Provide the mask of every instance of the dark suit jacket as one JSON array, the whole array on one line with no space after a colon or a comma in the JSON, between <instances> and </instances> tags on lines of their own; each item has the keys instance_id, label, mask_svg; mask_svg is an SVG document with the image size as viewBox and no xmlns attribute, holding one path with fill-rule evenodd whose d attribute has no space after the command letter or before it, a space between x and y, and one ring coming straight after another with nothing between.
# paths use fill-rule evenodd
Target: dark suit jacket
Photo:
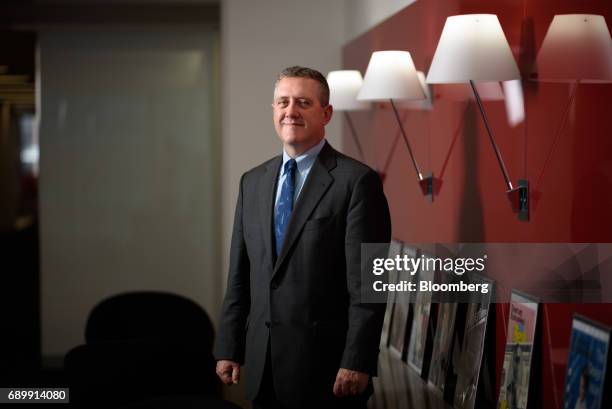
<instances>
[{"instance_id":1,"label":"dark suit jacket","mask_svg":"<svg viewBox=\"0 0 612 409\"><path fill-rule=\"evenodd\" d=\"M389 242L391 233L388 206L378 174L367 166L338 152L326 143L314 163L295 204L278 260L274 256L273 211L277 180L283 157L278 156L247 172L241 178L230 251L230 264L227 291L223 305L215 354L217 359L230 359L244 364L246 368L246 398L254 399L258 391L264 368L269 340L274 387L278 399L289 407L311 406L332 402L335 377L340 367L376 374L379 341L385 305L379 304L360 304L361 266L361 242Z\"/></svg>"}]
</instances>

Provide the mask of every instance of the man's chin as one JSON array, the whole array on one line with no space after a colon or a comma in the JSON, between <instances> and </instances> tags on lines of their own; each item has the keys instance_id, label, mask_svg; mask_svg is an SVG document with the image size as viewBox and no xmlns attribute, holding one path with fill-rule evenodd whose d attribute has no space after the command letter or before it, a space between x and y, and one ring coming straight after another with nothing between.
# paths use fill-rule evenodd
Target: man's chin
<instances>
[{"instance_id":1,"label":"man's chin","mask_svg":"<svg viewBox=\"0 0 612 409\"><path fill-rule=\"evenodd\" d=\"M292 145L295 144L299 144L304 140L303 135L299 132L283 132L281 139L282 139L283 143Z\"/></svg>"}]
</instances>

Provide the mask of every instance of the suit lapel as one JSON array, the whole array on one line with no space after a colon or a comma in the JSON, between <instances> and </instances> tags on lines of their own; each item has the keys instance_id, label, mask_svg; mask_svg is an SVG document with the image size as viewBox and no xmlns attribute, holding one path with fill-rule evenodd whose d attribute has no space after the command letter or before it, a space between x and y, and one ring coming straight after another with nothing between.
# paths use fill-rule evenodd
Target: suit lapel
<instances>
[{"instance_id":1,"label":"suit lapel","mask_svg":"<svg viewBox=\"0 0 612 409\"><path fill-rule=\"evenodd\" d=\"M329 173L336 165L335 150L326 142L312 166L306 181L300 193L296 202L288 225L280 255L279 255L274 268L273 278L303 227L308 218L332 183L334 178Z\"/></svg>"},{"instance_id":2,"label":"suit lapel","mask_svg":"<svg viewBox=\"0 0 612 409\"><path fill-rule=\"evenodd\" d=\"M259 199L260 218L263 222L263 230L264 242L269 256L270 265L274 265L273 255L274 247L272 232L274 206L274 202L279 170L282 162L282 156L279 156L270 162L266 167L266 172L260 180L260 184L258 192L261 192Z\"/></svg>"}]
</instances>

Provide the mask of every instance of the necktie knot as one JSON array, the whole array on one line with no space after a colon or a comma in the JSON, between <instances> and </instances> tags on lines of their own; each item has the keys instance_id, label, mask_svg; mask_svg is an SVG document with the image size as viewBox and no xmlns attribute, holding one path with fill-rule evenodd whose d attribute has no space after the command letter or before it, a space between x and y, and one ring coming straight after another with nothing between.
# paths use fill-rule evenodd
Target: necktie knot
<instances>
[{"instance_id":1,"label":"necktie knot","mask_svg":"<svg viewBox=\"0 0 612 409\"><path fill-rule=\"evenodd\" d=\"M291 159L285 163L284 168L284 173L286 174L290 174L294 172L297 166L296 160L295 159Z\"/></svg>"}]
</instances>

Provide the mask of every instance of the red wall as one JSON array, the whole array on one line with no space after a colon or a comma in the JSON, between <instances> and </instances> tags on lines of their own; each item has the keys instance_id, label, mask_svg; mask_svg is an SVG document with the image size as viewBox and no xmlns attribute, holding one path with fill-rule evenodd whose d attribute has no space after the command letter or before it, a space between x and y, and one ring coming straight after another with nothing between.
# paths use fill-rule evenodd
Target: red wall
<instances>
[{"instance_id":1,"label":"red wall","mask_svg":"<svg viewBox=\"0 0 612 409\"><path fill-rule=\"evenodd\" d=\"M432 171L442 182L432 204L421 195L406 148L400 138L394 146L399 131L388 104L379 104L371 111L351 113L369 165L379 169L386 168L385 190L391 208L394 237L408 243L453 242L612 243L612 99L612 84L580 84L572 108L559 131L569 100L569 84L528 81L540 45L555 14L583 13L604 15L608 25L612 24L612 3L608 0L593 1L557 0L454 0L419 0L345 46L343 50L343 66L347 69L358 69L364 74L372 51L397 49L410 51L417 69L427 72L447 16L459 14L482 13L497 14L521 71L526 115L525 121L514 128L507 123L504 102L485 101L484 105L513 183L520 178L529 178L531 192L530 221L521 223L513 213L505 193L505 185L475 101L448 99L449 85L433 85L434 103L431 111L400 111L418 163L425 172ZM612 304L545 304L542 315L542 356L537 358L542 366L544 408L561 408L572 314L577 312L612 326ZM497 305L497 363L500 370L507 322L501 322L502 315L507 321L507 305ZM345 125L344 130L345 151L358 158L357 150ZM605 286L606 295L612 290Z\"/></svg>"}]
</instances>

